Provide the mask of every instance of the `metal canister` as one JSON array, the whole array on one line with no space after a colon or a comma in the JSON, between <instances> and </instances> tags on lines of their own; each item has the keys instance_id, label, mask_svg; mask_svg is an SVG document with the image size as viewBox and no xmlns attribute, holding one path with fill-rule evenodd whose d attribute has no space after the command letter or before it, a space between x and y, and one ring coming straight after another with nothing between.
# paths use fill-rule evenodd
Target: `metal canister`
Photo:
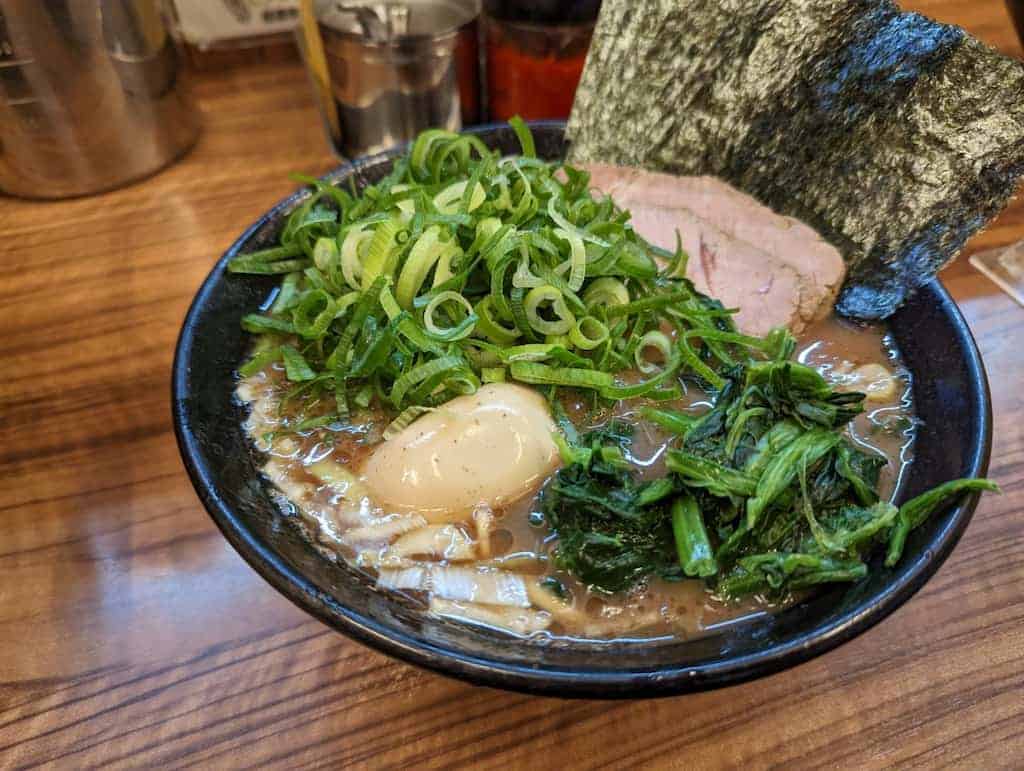
<instances>
[{"instance_id":1,"label":"metal canister","mask_svg":"<svg viewBox=\"0 0 1024 771\"><path fill-rule=\"evenodd\" d=\"M378 151L413 138L425 128L436 127L457 130L465 123L477 122L479 110L479 65L477 33L478 4L470 0L419 0L362 4L330 0L317 5L318 28L322 39L329 79L329 90L334 99L337 121L326 121L333 145L341 156L352 157Z\"/></svg>"},{"instance_id":2,"label":"metal canister","mask_svg":"<svg viewBox=\"0 0 1024 771\"><path fill-rule=\"evenodd\" d=\"M33 198L59 198L108 190L155 172L186 151L197 140L199 117L184 87L178 53L157 0L0 0L0 191Z\"/></svg>"}]
</instances>

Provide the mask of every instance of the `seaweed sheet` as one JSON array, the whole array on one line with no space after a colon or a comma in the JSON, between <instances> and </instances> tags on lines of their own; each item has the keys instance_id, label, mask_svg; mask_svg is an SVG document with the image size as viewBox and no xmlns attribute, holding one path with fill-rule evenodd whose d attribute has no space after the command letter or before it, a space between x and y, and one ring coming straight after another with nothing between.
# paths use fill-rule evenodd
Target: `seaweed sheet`
<instances>
[{"instance_id":1,"label":"seaweed sheet","mask_svg":"<svg viewBox=\"0 0 1024 771\"><path fill-rule=\"evenodd\" d=\"M633 165L680 174L712 174L728 180L776 210L810 223L841 250L850 270L837 306L843 314L864 318L885 318L959 252L965 242L1006 204L1024 167L1024 66L989 49L958 28L937 23L878 0L605 0L569 126L573 160Z\"/></svg>"}]
</instances>

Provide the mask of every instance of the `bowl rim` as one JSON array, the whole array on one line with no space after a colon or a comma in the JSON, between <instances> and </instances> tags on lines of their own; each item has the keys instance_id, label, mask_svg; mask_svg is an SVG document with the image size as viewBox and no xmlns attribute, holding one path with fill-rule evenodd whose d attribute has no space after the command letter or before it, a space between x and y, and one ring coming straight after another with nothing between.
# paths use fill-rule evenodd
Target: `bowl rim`
<instances>
[{"instance_id":1,"label":"bowl rim","mask_svg":"<svg viewBox=\"0 0 1024 771\"><path fill-rule=\"evenodd\" d=\"M213 469L205 462L186 407L191 356L201 312L226 274L226 264L259 229L307 195L303 187L274 205L238 237L214 265L197 292L186 315L176 345L171 378L172 415L176 439L186 471L202 504L229 543L257 573L290 601L325 624L378 651L414 665L476 684L541 695L586 698L617 698L660 697L724 687L778 672L826 653L876 625L912 597L943 564L969 524L980 496L971 492L955 506L943 527L915 560L865 606L851 610L823 628L761 651L719 661L685 666L596 672L569 668L543 668L497 661L418 639L332 601L298 571L292 569L270 546L262 542L216 492ZM968 476L981 477L987 473L991 449L992 415L988 380L977 344L958 306L936 277L920 287L917 292L930 295L950 322L965 352L972 405L982 429L972 455L967 458ZM403 152L405 145L351 162L344 162L320 178L327 182ZM536 121L530 127L565 128L562 121ZM466 133L485 133L504 124L475 126Z\"/></svg>"}]
</instances>

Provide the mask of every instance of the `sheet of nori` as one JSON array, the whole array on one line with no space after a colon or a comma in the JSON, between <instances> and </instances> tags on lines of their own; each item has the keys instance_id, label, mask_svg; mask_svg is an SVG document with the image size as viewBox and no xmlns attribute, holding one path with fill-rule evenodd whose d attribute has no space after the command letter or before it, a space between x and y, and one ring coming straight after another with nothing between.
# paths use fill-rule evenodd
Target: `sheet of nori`
<instances>
[{"instance_id":1,"label":"sheet of nori","mask_svg":"<svg viewBox=\"0 0 1024 771\"><path fill-rule=\"evenodd\" d=\"M805 220L842 251L850 272L837 306L843 314L864 318L884 318L958 253L966 241L1007 203L1024 168L1024 66L985 47L962 30L906 12L883 0L605 0L569 125L572 160L608 162L682 174L711 174L725 179L780 212Z\"/></svg>"}]
</instances>

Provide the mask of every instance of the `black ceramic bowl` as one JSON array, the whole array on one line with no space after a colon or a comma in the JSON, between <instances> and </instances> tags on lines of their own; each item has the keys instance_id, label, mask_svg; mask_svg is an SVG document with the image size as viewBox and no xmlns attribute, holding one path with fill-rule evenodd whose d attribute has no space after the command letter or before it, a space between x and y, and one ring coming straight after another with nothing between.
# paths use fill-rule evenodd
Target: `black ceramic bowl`
<instances>
[{"instance_id":1,"label":"black ceramic bowl","mask_svg":"<svg viewBox=\"0 0 1024 771\"><path fill-rule=\"evenodd\" d=\"M233 398L235 369L251 342L238 326L241 316L260 307L277 280L226 275L225 265L234 254L272 245L287 213L307 195L304 191L284 200L247 229L215 266L193 302L180 335L173 371L173 414L181 454L201 500L230 543L273 586L301 608L349 636L400 659L480 684L560 696L601 697L661 696L722 686L787 668L829 650L879 622L911 596L941 566L966 527L978 500L975 495L936 514L910 536L904 558L894 570L876 563L866 580L824 591L768 619L760 619L691 641L566 645L514 642L498 633L429 617L406 599L376 590L370 578L317 552L273 502L258 469L258 459L242 428L246 410ZM951 478L981 476L987 471L991 429L988 388L982 362L966 323L948 294L933 281L891 319L891 329L914 376L914 396L921 425L913 461L899 494L904 499ZM378 180L388 172L397 150L343 166L326 177L335 183L353 179L358 187ZM534 128L539 154L550 159L564 156L563 125L538 123ZM505 127L487 127L476 131L489 144L511 154L519 149L513 132Z\"/></svg>"}]
</instances>

